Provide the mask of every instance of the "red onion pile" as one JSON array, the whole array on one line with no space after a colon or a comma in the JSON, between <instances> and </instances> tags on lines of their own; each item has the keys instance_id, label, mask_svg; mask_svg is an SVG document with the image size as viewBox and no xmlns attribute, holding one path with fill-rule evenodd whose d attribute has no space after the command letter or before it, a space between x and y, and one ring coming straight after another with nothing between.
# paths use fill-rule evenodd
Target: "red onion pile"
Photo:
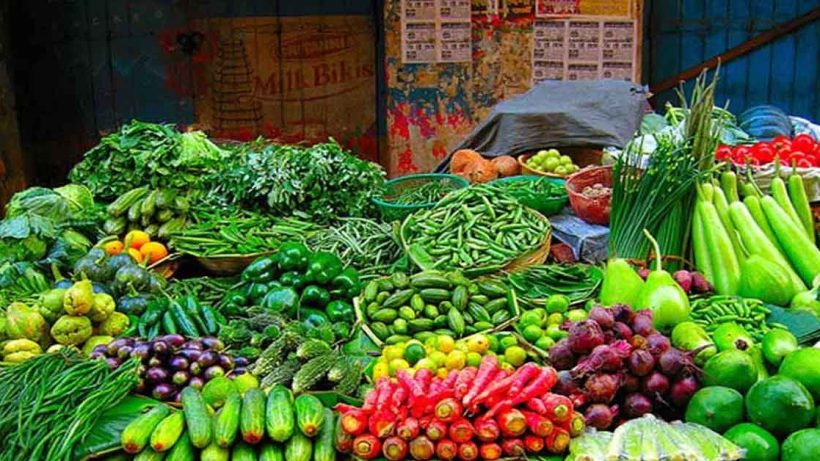
<instances>
[{"instance_id":1,"label":"red onion pile","mask_svg":"<svg viewBox=\"0 0 820 461\"><path fill-rule=\"evenodd\" d=\"M689 354L672 347L669 339L654 329L651 310L633 311L626 305L616 305L611 308L595 307L591 309L587 320L575 323L566 322L562 327L569 330L568 337L558 342L549 352L551 364L559 371L559 381L553 392L568 396L584 414L587 425L605 430L621 420L636 418L650 412L672 419L679 416L698 387L698 370Z\"/></svg>"}]
</instances>

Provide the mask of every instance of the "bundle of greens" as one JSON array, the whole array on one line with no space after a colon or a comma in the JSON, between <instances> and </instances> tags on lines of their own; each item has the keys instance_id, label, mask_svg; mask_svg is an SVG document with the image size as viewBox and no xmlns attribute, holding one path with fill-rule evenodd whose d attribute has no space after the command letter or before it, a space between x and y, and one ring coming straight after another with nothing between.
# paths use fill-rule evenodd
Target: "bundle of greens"
<instances>
[{"instance_id":1,"label":"bundle of greens","mask_svg":"<svg viewBox=\"0 0 820 461\"><path fill-rule=\"evenodd\" d=\"M384 182L384 173L378 165L360 159L346 151L332 139L331 142L307 147L292 145L267 145L260 148L234 151L226 169L209 195L223 195L225 203L255 209L270 211L279 216L301 215L313 222L326 223L334 222L338 217L365 217L375 215L376 209L371 199L381 193Z\"/></svg>"},{"instance_id":2,"label":"bundle of greens","mask_svg":"<svg viewBox=\"0 0 820 461\"><path fill-rule=\"evenodd\" d=\"M610 218L610 257L643 259L648 255L648 241L642 237L645 229L657 237L663 254L683 258L687 255L690 220L694 203L695 183L712 164L712 154L719 141L720 123L713 118L714 94L717 77L707 84L705 73L697 79L689 104L683 94L679 92L682 104L687 114L683 136L655 134L658 145L649 160L648 166L643 166L643 150L640 145L632 143L626 147L614 166L613 179L612 211Z\"/></svg>"},{"instance_id":3,"label":"bundle of greens","mask_svg":"<svg viewBox=\"0 0 820 461\"><path fill-rule=\"evenodd\" d=\"M78 352L63 349L59 352L41 355L30 359L16 366L0 369L0 432L3 436L3 442L0 446L0 460L7 461L21 459L74 460L73 451L87 436L102 413L122 400L139 382L139 361L133 358L112 371L104 360L87 360Z\"/></svg>"},{"instance_id":4,"label":"bundle of greens","mask_svg":"<svg viewBox=\"0 0 820 461\"><path fill-rule=\"evenodd\" d=\"M389 271L390 267L400 259L403 253L401 246L394 235L392 225L365 218L345 218L340 220L339 225L327 227L313 234L305 243L314 251L322 251L336 254L346 266L351 266L358 270L361 277L367 279Z\"/></svg>"},{"instance_id":5,"label":"bundle of greens","mask_svg":"<svg viewBox=\"0 0 820 461\"><path fill-rule=\"evenodd\" d=\"M99 144L87 152L82 161L75 166L68 177L72 182L86 185L97 198L110 201L132 189L145 185L155 188L166 187L187 190L197 185L202 175L211 171L221 169L225 152L210 141L204 133L198 131L183 133L176 131L172 125L131 121L119 130L102 138Z\"/></svg>"}]
</instances>

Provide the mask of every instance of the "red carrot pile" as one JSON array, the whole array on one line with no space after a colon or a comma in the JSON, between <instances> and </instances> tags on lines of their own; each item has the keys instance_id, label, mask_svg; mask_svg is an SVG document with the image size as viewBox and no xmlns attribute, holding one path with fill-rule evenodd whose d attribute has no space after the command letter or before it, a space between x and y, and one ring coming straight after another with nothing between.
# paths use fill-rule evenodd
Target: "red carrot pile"
<instances>
[{"instance_id":1,"label":"red carrot pile","mask_svg":"<svg viewBox=\"0 0 820 461\"><path fill-rule=\"evenodd\" d=\"M435 457L443 461L458 459L463 461L488 460L546 452L558 454L565 452L571 437L579 435L584 429L583 415L574 412L571 399L549 392L558 380L555 369L528 363L511 373L501 369L495 356L485 356L478 368L471 367L451 371L445 379L435 377L428 369L420 369L411 377L406 370L399 370L395 379L383 378L378 381L374 390L367 394L361 409L339 403L337 409L341 414L335 444L339 451L367 460L382 456L391 461L399 461L411 457L418 461L425 461Z\"/></svg>"}]
</instances>

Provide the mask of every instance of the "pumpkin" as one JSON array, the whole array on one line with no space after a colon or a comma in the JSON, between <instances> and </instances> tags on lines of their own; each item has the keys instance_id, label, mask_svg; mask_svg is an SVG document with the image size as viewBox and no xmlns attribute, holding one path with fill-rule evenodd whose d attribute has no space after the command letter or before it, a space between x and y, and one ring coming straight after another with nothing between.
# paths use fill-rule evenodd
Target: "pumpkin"
<instances>
[{"instance_id":1,"label":"pumpkin","mask_svg":"<svg viewBox=\"0 0 820 461\"><path fill-rule=\"evenodd\" d=\"M498 177L504 177L515 176L520 174L520 166L517 160L510 156L505 155L494 158L491 162L496 166L498 173Z\"/></svg>"},{"instance_id":2,"label":"pumpkin","mask_svg":"<svg viewBox=\"0 0 820 461\"><path fill-rule=\"evenodd\" d=\"M466 179L472 183L483 183L488 182L498 177L498 169L492 162L483 158L478 152L467 149L456 151L451 160L450 171L454 174Z\"/></svg>"}]
</instances>

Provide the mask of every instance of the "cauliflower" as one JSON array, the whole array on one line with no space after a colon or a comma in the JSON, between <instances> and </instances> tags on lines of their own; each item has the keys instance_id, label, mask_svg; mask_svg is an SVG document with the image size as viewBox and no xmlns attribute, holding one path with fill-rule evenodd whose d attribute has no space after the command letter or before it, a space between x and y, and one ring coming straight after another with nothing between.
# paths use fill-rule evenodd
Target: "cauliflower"
<instances>
[{"instance_id":1,"label":"cauliflower","mask_svg":"<svg viewBox=\"0 0 820 461\"><path fill-rule=\"evenodd\" d=\"M19 363L42 353L42 350L39 344L29 339L16 339L7 342L3 347L3 361L11 363Z\"/></svg>"},{"instance_id":2,"label":"cauliflower","mask_svg":"<svg viewBox=\"0 0 820 461\"><path fill-rule=\"evenodd\" d=\"M110 316L114 312L116 305L114 299L110 295L103 293L94 294L93 303L91 309L87 315L92 321L97 323L102 322Z\"/></svg>"},{"instance_id":3,"label":"cauliflower","mask_svg":"<svg viewBox=\"0 0 820 461\"><path fill-rule=\"evenodd\" d=\"M59 318L55 324L51 327L51 336L59 343L65 345L77 345L82 343L92 336L92 325L89 318L81 316L72 316L66 315Z\"/></svg>"},{"instance_id":4,"label":"cauliflower","mask_svg":"<svg viewBox=\"0 0 820 461\"><path fill-rule=\"evenodd\" d=\"M98 326L98 335L111 336L117 336L127 329L130 324L128 316L120 312L114 312Z\"/></svg>"}]
</instances>

